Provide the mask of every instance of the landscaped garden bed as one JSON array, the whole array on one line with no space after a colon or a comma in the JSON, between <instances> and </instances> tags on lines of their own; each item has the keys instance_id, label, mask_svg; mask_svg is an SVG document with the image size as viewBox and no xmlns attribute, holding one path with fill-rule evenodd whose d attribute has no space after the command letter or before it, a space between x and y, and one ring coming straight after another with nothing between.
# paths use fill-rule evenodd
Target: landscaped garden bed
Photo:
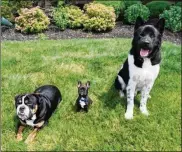
<instances>
[{"instance_id":1,"label":"landscaped garden bed","mask_svg":"<svg viewBox=\"0 0 182 152\"><path fill-rule=\"evenodd\" d=\"M147 20L157 20L160 16L165 17L167 22L166 24L168 29L166 29L163 36L164 40L173 42L181 45L181 24L179 18L179 16L172 12L180 13L179 12L178 8L182 3L167 2L163 1L153 2L146 3L146 1L98 1L94 1L93 5L88 4L83 7L84 11L75 6L74 7L62 5L63 1L52 4L54 7L50 6L45 8L44 9L42 3L40 6L46 13L49 17L47 24L38 22L39 25L32 26L31 21L35 23L37 19L32 16L30 18L32 10L28 11L31 13L28 18L31 20L22 24L20 20L24 21L20 18L27 16L18 17L22 14L19 11L21 7L25 7L32 8L30 3L22 3L21 5L18 3L14 3L18 6L16 12L17 17L13 17L12 18L13 14L3 13L4 16L9 18L13 22L15 22L15 28L4 26L2 26L2 35L1 33L2 40L24 40L47 39L88 38L101 38L124 37L130 38L133 36L133 32L135 19L138 15L142 17ZM168 13L170 8L173 4L176 7ZM70 1L69 4L77 4L77 1ZM40 20L44 21L45 17L39 15ZM111 9L110 12L104 11L104 9ZM10 11L12 3L8 8ZM38 27L42 24L45 27ZM110 19L104 20L105 17ZM27 25L29 22L31 26L28 26ZM24 11L26 12L29 10L28 9ZM157 5L159 7L153 7ZM168 16L172 14L174 16ZM35 22L33 21L33 17L35 20ZM45 11L48 9L50 11ZM163 11L165 13L162 15ZM168 22L168 17L170 19ZM4 4L5 6L8 4ZM114 16L113 11L115 14Z\"/></svg>"}]
</instances>

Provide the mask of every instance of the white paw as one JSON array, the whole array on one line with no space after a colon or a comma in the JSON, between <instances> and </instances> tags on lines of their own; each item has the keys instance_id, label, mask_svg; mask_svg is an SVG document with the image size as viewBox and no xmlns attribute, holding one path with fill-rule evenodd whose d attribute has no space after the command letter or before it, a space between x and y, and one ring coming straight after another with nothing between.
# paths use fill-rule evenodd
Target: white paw
<instances>
[{"instance_id":1,"label":"white paw","mask_svg":"<svg viewBox=\"0 0 182 152\"><path fill-rule=\"evenodd\" d=\"M126 112L125 115L125 119L129 120L133 119L133 113L129 112Z\"/></svg>"},{"instance_id":2,"label":"white paw","mask_svg":"<svg viewBox=\"0 0 182 152\"><path fill-rule=\"evenodd\" d=\"M146 107L140 107L140 109L141 113L147 116L149 115L149 113Z\"/></svg>"}]
</instances>

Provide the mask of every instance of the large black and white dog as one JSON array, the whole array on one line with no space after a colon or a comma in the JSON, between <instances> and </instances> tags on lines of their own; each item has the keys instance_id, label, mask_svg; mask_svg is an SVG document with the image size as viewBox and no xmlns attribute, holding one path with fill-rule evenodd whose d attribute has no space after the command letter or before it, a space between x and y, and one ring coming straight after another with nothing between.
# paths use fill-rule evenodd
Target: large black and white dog
<instances>
[{"instance_id":1,"label":"large black and white dog","mask_svg":"<svg viewBox=\"0 0 182 152\"><path fill-rule=\"evenodd\" d=\"M30 134L25 142L27 143L32 142L36 135L37 131L43 127L48 121L52 114L55 110L62 99L61 93L57 87L52 85L45 85L36 89L33 93L17 95L15 98L15 102L16 110L17 115L20 121L18 125L17 139L18 141L22 140L22 134L23 130L26 125L33 127L34 127L34 131Z\"/></svg>"},{"instance_id":2,"label":"large black and white dog","mask_svg":"<svg viewBox=\"0 0 182 152\"><path fill-rule=\"evenodd\" d=\"M165 21L164 19L160 19L155 25L151 25L144 23L144 22L139 16L136 21L135 27L134 30L134 37L132 43L132 47L128 55L128 57L121 68L116 79L115 80L115 85L116 89L118 89L120 93L120 96L124 96L126 93L127 99L127 107L125 115L126 120L127 119L133 119L134 97L138 91L141 92L140 110L143 114L148 115L147 104L147 100L155 80L157 77L159 73L160 66L159 65L161 61L161 53L160 51L161 41L164 29Z\"/></svg>"}]
</instances>

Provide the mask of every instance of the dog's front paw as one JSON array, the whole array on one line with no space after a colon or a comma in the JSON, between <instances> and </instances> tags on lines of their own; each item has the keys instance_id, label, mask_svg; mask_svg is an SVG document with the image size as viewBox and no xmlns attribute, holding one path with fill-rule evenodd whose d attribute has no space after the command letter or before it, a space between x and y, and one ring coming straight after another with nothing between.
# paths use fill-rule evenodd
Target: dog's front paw
<instances>
[{"instance_id":1,"label":"dog's front paw","mask_svg":"<svg viewBox=\"0 0 182 152\"><path fill-rule=\"evenodd\" d=\"M23 139L23 138L22 134L17 134L16 139L18 141L22 141Z\"/></svg>"},{"instance_id":2,"label":"dog's front paw","mask_svg":"<svg viewBox=\"0 0 182 152\"><path fill-rule=\"evenodd\" d=\"M28 135L28 137L25 141L26 144L30 144L32 141L33 143L33 141L32 137L29 137Z\"/></svg>"},{"instance_id":3,"label":"dog's front paw","mask_svg":"<svg viewBox=\"0 0 182 152\"><path fill-rule=\"evenodd\" d=\"M25 141L26 144L28 144L32 143L35 137L35 135L34 134L30 134Z\"/></svg>"},{"instance_id":4,"label":"dog's front paw","mask_svg":"<svg viewBox=\"0 0 182 152\"><path fill-rule=\"evenodd\" d=\"M125 115L125 119L129 120L133 119L133 113L129 112L126 112Z\"/></svg>"},{"instance_id":5,"label":"dog's front paw","mask_svg":"<svg viewBox=\"0 0 182 152\"><path fill-rule=\"evenodd\" d=\"M140 109L141 113L147 116L149 115L149 113L146 107L140 107Z\"/></svg>"}]
</instances>

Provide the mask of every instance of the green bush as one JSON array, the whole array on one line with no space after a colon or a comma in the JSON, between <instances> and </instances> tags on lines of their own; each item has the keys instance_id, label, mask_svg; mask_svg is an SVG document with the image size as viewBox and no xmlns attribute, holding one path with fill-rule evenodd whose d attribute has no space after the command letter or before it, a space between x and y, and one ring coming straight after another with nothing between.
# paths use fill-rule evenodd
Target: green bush
<instances>
[{"instance_id":1,"label":"green bush","mask_svg":"<svg viewBox=\"0 0 182 152\"><path fill-rule=\"evenodd\" d=\"M78 7L77 6L69 5L71 6L66 6L65 8L69 19L68 24L69 28L79 28L83 26L84 15L82 10Z\"/></svg>"},{"instance_id":2,"label":"green bush","mask_svg":"<svg viewBox=\"0 0 182 152\"><path fill-rule=\"evenodd\" d=\"M149 8L151 17L159 17L159 16L164 10L169 9L171 4L167 1L153 1L148 3L145 5Z\"/></svg>"},{"instance_id":3,"label":"green bush","mask_svg":"<svg viewBox=\"0 0 182 152\"><path fill-rule=\"evenodd\" d=\"M138 16L140 16L144 21L148 20L149 16L150 16L150 12L148 8L144 5L140 4L135 4L131 6L126 9L125 12L124 16L126 21L131 24L135 24L135 22Z\"/></svg>"},{"instance_id":4,"label":"green bush","mask_svg":"<svg viewBox=\"0 0 182 152\"><path fill-rule=\"evenodd\" d=\"M14 22L15 17L13 15L11 11L12 10L11 7L10 7L6 5L2 6L1 7L1 16L6 18L7 19L12 22Z\"/></svg>"},{"instance_id":5,"label":"green bush","mask_svg":"<svg viewBox=\"0 0 182 152\"><path fill-rule=\"evenodd\" d=\"M177 32L182 30L182 26L181 23L182 19L181 14L181 7L177 6L171 6L169 10L165 10L160 16L160 18L164 18L165 20L165 27L173 31L173 32Z\"/></svg>"},{"instance_id":6,"label":"green bush","mask_svg":"<svg viewBox=\"0 0 182 152\"><path fill-rule=\"evenodd\" d=\"M97 31L104 31L113 29L115 25L116 15L115 15L113 7L106 6L102 4L101 4L89 3L91 4L86 4L84 7L86 14L87 19L85 19L83 25L84 25L84 29L87 30L92 31L90 30Z\"/></svg>"},{"instance_id":7,"label":"green bush","mask_svg":"<svg viewBox=\"0 0 182 152\"><path fill-rule=\"evenodd\" d=\"M135 4L141 4L141 1L139 0L122 0L124 1L125 9L126 9L131 6Z\"/></svg>"},{"instance_id":8,"label":"green bush","mask_svg":"<svg viewBox=\"0 0 182 152\"><path fill-rule=\"evenodd\" d=\"M31 0L27 1L23 0L12 0L10 1L6 0L2 0L1 11L1 16L2 16L8 19L9 21L14 22L15 20L15 18L13 14L16 14L20 8L27 8L32 7L33 2Z\"/></svg>"},{"instance_id":9,"label":"green bush","mask_svg":"<svg viewBox=\"0 0 182 152\"><path fill-rule=\"evenodd\" d=\"M123 1L100 1L96 3L98 3L104 4L104 5L113 7L115 11L116 17L117 19L120 15L120 14L124 12L124 10L125 6Z\"/></svg>"},{"instance_id":10,"label":"green bush","mask_svg":"<svg viewBox=\"0 0 182 152\"><path fill-rule=\"evenodd\" d=\"M182 7L182 2L176 2L175 6L179 6Z\"/></svg>"},{"instance_id":11,"label":"green bush","mask_svg":"<svg viewBox=\"0 0 182 152\"><path fill-rule=\"evenodd\" d=\"M53 15L51 16L53 16L53 20L55 21L56 26L58 26L61 30L65 30L67 28L68 24L68 18L69 20L68 15L65 8L63 7L57 7L59 8L55 8L53 11Z\"/></svg>"},{"instance_id":12,"label":"green bush","mask_svg":"<svg viewBox=\"0 0 182 152\"><path fill-rule=\"evenodd\" d=\"M35 7L30 9L24 8L25 9L20 9L19 14L20 16L16 18L15 19L15 27L18 31L19 30L24 33L37 33L41 32L46 29L48 28L48 26L50 23L49 19L42 10L37 7Z\"/></svg>"}]
</instances>

